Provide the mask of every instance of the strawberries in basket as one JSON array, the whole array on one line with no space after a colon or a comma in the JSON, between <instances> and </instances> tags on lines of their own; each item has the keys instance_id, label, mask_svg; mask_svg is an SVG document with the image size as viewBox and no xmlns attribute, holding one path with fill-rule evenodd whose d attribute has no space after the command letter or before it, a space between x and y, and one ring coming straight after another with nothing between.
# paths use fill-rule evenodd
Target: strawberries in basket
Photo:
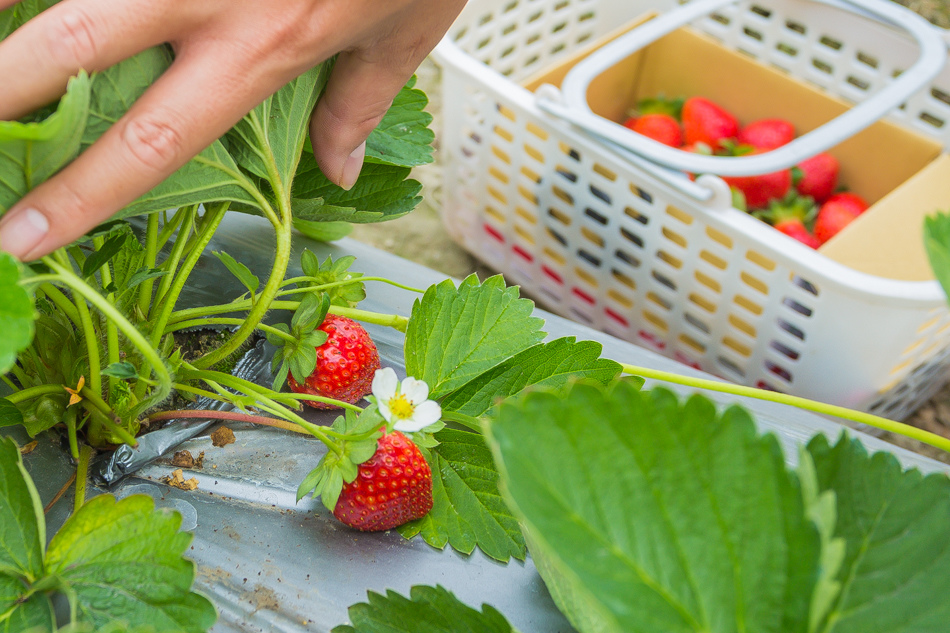
<instances>
[{"instance_id":1,"label":"strawberries in basket","mask_svg":"<svg viewBox=\"0 0 950 633\"><path fill-rule=\"evenodd\" d=\"M801 162L793 168L751 176L721 176L733 191L735 205L768 222L778 230L798 241L815 248L828 241L868 207L867 202L854 193L838 193L840 164L833 154L822 152ZM684 151L720 156L739 156L765 153L792 142L796 133L794 123L778 117L757 119L744 125L724 107L705 97L694 96L686 99L671 100L661 97L642 100L624 123L627 127L657 141Z\"/></svg>"}]
</instances>

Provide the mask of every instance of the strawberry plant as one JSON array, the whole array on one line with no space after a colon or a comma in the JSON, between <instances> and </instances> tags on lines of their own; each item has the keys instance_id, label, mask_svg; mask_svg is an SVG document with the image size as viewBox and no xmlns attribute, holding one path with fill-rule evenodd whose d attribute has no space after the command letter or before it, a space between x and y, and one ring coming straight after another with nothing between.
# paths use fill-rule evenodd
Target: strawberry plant
<instances>
[{"instance_id":1,"label":"strawberry plant","mask_svg":"<svg viewBox=\"0 0 950 633\"><path fill-rule=\"evenodd\" d=\"M367 282L401 283L350 271L352 257L323 260L303 250L299 276L289 276L294 229L319 240L342 234L350 223L376 222L405 215L420 200L409 170L432 159L424 96L409 83L367 142L367 160L356 186L345 192L320 174L308 143L308 118L328 76L331 62L312 69L274 94L178 172L80 241L35 262L22 263L0 252L0 406L0 426L23 426L31 437L60 428L77 463L76 512L48 544L36 494L14 443L1 439L0 584L4 587L0 631L51 630L65 620L70 631L205 631L214 621L214 606L190 589L195 569L182 555L189 544L174 515L156 511L146 498L83 497L90 453L136 443L140 432L153 423L192 416L238 419L310 434L328 447L297 488L298 501L312 493L341 521L359 530L398 529L403 536L470 555L476 548L497 562L526 558L530 546L570 618L578 622L617 619L624 631L633 609L643 608L661 629L677 617L691 625L711 613L727 627L735 617L755 622L778 621L798 631L802 613L829 632L848 613L838 569L855 576L855 564L833 558L849 542L829 508L836 476L819 446L797 479L783 468L771 440L754 438L739 412L725 415L737 427L721 432L703 403L680 412L658 391L656 406L636 399L637 377L611 388L622 372L782 401L900 431L886 420L783 396L669 375L601 358L601 345L572 338L548 339L532 304L498 278L443 282L420 292L410 316L373 313L359 308ZM21 121L0 123L0 214L90 146L171 63L170 49L158 46L101 73L75 76L59 102ZM583 504L599 503L625 520L634 514L626 504L650 498L677 501L674 529L688 523L682 515L695 510L702 533L674 530L644 511L657 544L688 536L689 549L660 572L674 581L698 570L707 579L720 572L742 580L748 596L719 581L696 588L671 609L637 585L637 601L625 606L584 556L621 579L628 571L614 559L632 554L592 512L575 512ZM508 630L494 610L468 611L443 590L419 588L408 602L395 594L354 611L354 627L370 626L378 609L402 608L402 622L435 618L432 609L454 613L450 626L468 622L479 630ZM273 258L268 270L252 270L234 254L212 250L217 229L232 211L260 216L269 224ZM263 334L275 349L272 380L266 386L235 376L229 368L254 334ZM242 293L195 307L184 301L195 270L210 263L242 284ZM355 322L373 323L405 332L405 379L381 365L373 343ZM197 353L182 346L175 335L198 327L223 329L222 340ZM21 3L0 13L0 35L6 35L48 3ZM632 455L666 465L653 484L616 466ZM186 400L201 396L232 405L229 411L168 410L173 394ZM336 407L344 412L326 427L306 420L303 405ZM605 539L611 548L564 553L557 533L588 546ZM625 423L657 443L634 446L621 432ZM721 129L699 140L714 145L737 134ZM567 506L543 484L554 480L573 503ZM674 481L703 503L674 499ZM729 461L737 460L756 476L743 481ZM706 119L716 118L684 106L683 119ZM725 508L721 525L710 519L710 507ZM547 474L536 491L529 488L537 471ZM53 606L65 600L69 614L58 618ZM928 501L939 515L942 499L936 492ZM558 507L558 520L533 514ZM768 516L748 516L759 505Z\"/></svg>"},{"instance_id":2,"label":"strawberry plant","mask_svg":"<svg viewBox=\"0 0 950 633\"><path fill-rule=\"evenodd\" d=\"M834 444L819 434L799 450L796 466L789 467L775 436L758 434L750 414L735 405L720 412L708 399L695 395L684 402L664 388L642 393L636 384L621 381L607 388L580 382L564 390L540 390L508 400L486 419L486 432L500 471L502 493L523 525L531 554L559 609L578 631L667 631L732 633L736 631L921 633L944 631L950 607L944 588L950 579L944 527L950 519L950 478L904 470L889 453L869 454L858 441L843 434ZM414 618L436 631L513 631L505 617L486 604L480 612L466 606L443 588L417 586L408 599L395 593L369 594L369 602L350 607L350 624L336 628L333 633L382 633Z\"/></svg>"},{"instance_id":3,"label":"strawberry plant","mask_svg":"<svg viewBox=\"0 0 950 633\"><path fill-rule=\"evenodd\" d=\"M201 633L217 619L214 607L206 598L189 590L195 574L194 564L181 557L191 542L191 535L177 531L182 519L177 513L155 510L152 498L137 494L117 502L109 495L98 496L80 507L47 544L44 514L34 484L25 469L17 445L7 437L0 439L0 468L3 483L0 498L4 511L0 513L0 588L0 631L15 633L30 631L52 632L56 627L55 602L63 597L68 605L68 622L85 622L99 631L121 631L142 629Z\"/></svg>"},{"instance_id":4,"label":"strawberry plant","mask_svg":"<svg viewBox=\"0 0 950 633\"><path fill-rule=\"evenodd\" d=\"M0 425L23 424L32 436L64 421L74 458L82 438L97 448L134 443L140 426L174 391L232 401L239 406L262 392L219 371L258 330L294 344L293 366L313 371L312 352L295 343L310 331L295 336L261 322L272 308L298 310L301 301L330 287L339 300L341 285L358 286L343 266L307 267L320 276L286 280L293 230L323 235L323 223L375 222L404 215L418 203L419 183L407 177L412 167L432 160L425 97L410 84L397 98L385 119L367 141L366 168L350 192L334 186L320 172L307 143L308 118L326 80L332 61L304 73L256 108L223 137L86 239L25 266L0 253L0 287L8 298L3 317L10 335L0 340L0 374L12 393L4 401ZM75 77L55 108L24 121L4 123L0 129L1 213L92 144L172 62L169 48L157 46L103 72ZM275 259L263 282L228 253L216 253L221 263L247 287L247 294L222 304L189 310L176 309L193 270L229 209L264 216L272 227ZM198 325L233 328L220 344L194 358L183 357L173 337L175 332ZM40 3L24 3L0 13L12 30L41 9ZM269 401L274 414L294 420L293 408L303 399L274 393ZM134 230L124 219L146 216ZM344 299L334 309L345 313L351 304Z\"/></svg>"}]
</instances>

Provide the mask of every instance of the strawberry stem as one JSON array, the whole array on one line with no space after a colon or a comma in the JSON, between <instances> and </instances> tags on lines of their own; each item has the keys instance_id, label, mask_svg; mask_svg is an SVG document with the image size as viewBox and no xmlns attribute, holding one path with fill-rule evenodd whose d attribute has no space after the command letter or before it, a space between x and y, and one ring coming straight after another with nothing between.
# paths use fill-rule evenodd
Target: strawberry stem
<instances>
[{"instance_id":1,"label":"strawberry stem","mask_svg":"<svg viewBox=\"0 0 950 633\"><path fill-rule=\"evenodd\" d=\"M201 410L177 410L161 412L148 417L148 422L153 422L178 419L210 419L245 422L278 428L302 434L309 434L306 430L295 424L280 419L231 411Z\"/></svg>"},{"instance_id":2,"label":"strawberry stem","mask_svg":"<svg viewBox=\"0 0 950 633\"><path fill-rule=\"evenodd\" d=\"M295 400L320 402L326 404L339 407L343 409L348 409L357 413L362 413L364 409L359 406L342 401L330 398L308 394L298 394L283 394Z\"/></svg>"},{"instance_id":3,"label":"strawberry stem","mask_svg":"<svg viewBox=\"0 0 950 633\"><path fill-rule=\"evenodd\" d=\"M376 281L386 283L395 287L417 293L424 294L425 290L405 285L389 279L382 277L363 276L350 279L327 283L308 287L286 290L280 293L280 296L297 292L320 291L336 287L371 281ZM306 282L314 283L320 280L313 277L303 276L284 280L282 285L285 286L295 283Z\"/></svg>"},{"instance_id":4,"label":"strawberry stem","mask_svg":"<svg viewBox=\"0 0 950 633\"><path fill-rule=\"evenodd\" d=\"M735 395L748 397L790 405L798 408L849 420L905 436L941 449L950 453L950 439L938 435L912 426L867 413L787 394L712 380L689 377L673 373L650 369L621 363L624 373L640 376L646 378Z\"/></svg>"},{"instance_id":5,"label":"strawberry stem","mask_svg":"<svg viewBox=\"0 0 950 633\"><path fill-rule=\"evenodd\" d=\"M441 419L444 421L454 422L462 425L476 432L481 433L482 431L482 424L478 418L460 413L455 411L448 411L443 408Z\"/></svg>"},{"instance_id":6,"label":"strawberry stem","mask_svg":"<svg viewBox=\"0 0 950 633\"><path fill-rule=\"evenodd\" d=\"M164 331L165 334L193 327L198 327L210 325L242 325L245 320L240 318L225 318L215 318L197 319L189 321L180 322L167 326ZM261 323L256 326L259 331L272 334L290 342L294 343L298 340L290 335L274 327Z\"/></svg>"},{"instance_id":7,"label":"strawberry stem","mask_svg":"<svg viewBox=\"0 0 950 633\"><path fill-rule=\"evenodd\" d=\"M85 443L80 450L76 472L75 485L74 512L78 511L85 504L86 486L88 475L89 462L93 452L92 447Z\"/></svg>"},{"instance_id":8,"label":"strawberry stem","mask_svg":"<svg viewBox=\"0 0 950 633\"><path fill-rule=\"evenodd\" d=\"M400 315L384 314L357 309L331 305L329 309L329 313L347 317L360 321L389 327L405 333L408 324L409 318ZM181 310L173 313L169 319L168 324L176 324L183 321L233 312L249 310L251 306L251 300L241 300L226 304ZM275 301L270 303L270 310L281 310L296 311L300 304L299 301Z\"/></svg>"}]
</instances>

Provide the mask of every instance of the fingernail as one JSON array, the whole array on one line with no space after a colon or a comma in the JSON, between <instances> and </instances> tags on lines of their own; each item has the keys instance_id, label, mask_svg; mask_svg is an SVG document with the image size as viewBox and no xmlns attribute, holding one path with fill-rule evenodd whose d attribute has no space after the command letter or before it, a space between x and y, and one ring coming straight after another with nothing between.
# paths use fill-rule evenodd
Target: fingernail
<instances>
[{"instance_id":1,"label":"fingernail","mask_svg":"<svg viewBox=\"0 0 950 633\"><path fill-rule=\"evenodd\" d=\"M345 161L339 186L345 190L350 190L355 184L360 174L365 154L366 146L364 141Z\"/></svg>"},{"instance_id":2,"label":"fingernail","mask_svg":"<svg viewBox=\"0 0 950 633\"><path fill-rule=\"evenodd\" d=\"M0 222L0 249L22 259L34 250L37 245L41 242L48 232L50 227L49 222L45 215L33 208L28 208L8 214Z\"/></svg>"}]
</instances>

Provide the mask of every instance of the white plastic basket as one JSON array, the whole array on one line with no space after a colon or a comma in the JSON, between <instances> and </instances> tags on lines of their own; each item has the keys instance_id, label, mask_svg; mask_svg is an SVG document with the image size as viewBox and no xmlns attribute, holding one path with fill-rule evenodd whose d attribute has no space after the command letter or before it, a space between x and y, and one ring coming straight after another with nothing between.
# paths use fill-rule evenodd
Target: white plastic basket
<instances>
[{"instance_id":1,"label":"white plastic basket","mask_svg":"<svg viewBox=\"0 0 950 633\"><path fill-rule=\"evenodd\" d=\"M947 381L950 364L950 312L938 283L895 281L856 272L788 239L761 222L733 208L722 190L699 201L653 164L636 162L538 107L538 98L517 83L649 10L674 10L674 3L596 0L471 0L434 55L443 72L441 153L444 221L454 240L554 311L735 382L777 390L903 419ZM873 19L809 0L759 0L725 7L690 24L718 41L856 104L889 85L920 56L920 47L904 34ZM950 146L950 71L945 69L888 116Z\"/></svg>"}]
</instances>

